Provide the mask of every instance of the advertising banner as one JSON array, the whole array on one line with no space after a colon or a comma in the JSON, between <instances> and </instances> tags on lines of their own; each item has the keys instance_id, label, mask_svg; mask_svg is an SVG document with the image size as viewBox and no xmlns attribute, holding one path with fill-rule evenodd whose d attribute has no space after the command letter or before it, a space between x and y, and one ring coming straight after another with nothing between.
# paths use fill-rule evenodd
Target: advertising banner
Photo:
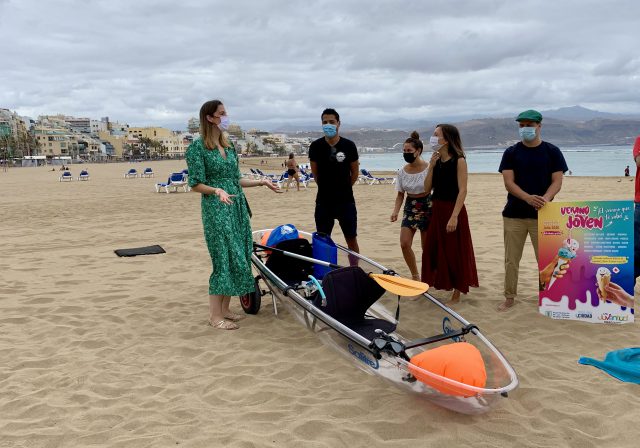
<instances>
[{"instance_id":1,"label":"advertising banner","mask_svg":"<svg viewBox=\"0 0 640 448\"><path fill-rule=\"evenodd\" d=\"M632 201L578 201L578 202L547 203L538 213L538 242L540 279L539 312L554 319L567 319L598 323L622 324L634 322L634 283L633 238L634 212Z\"/></svg>"}]
</instances>

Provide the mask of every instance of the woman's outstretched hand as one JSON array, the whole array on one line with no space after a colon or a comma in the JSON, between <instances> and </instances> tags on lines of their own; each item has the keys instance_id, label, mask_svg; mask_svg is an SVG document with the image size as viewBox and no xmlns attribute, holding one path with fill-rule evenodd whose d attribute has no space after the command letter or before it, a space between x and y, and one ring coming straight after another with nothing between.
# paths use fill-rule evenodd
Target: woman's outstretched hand
<instances>
[{"instance_id":1,"label":"woman's outstretched hand","mask_svg":"<svg viewBox=\"0 0 640 448\"><path fill-rule=\"evenodd\" d=\"M279 187L278 185L273 183L273 182L266 180L264 184L266 186L270 189L276 193L283 193L283 192Z\"/></svg>"},{"instance_id":2,"label":"woman's outstretched hand","mask_svg":"<svg viewBox=\"0 0 640 448\"><path fill-rule=\"evenodd\" d=\"M233 201L230 199L236 195L229 195L227 192L220 188L218 188L216 192L216 195L222 203L229 204L227 205L233 204Z\"/></svg>"}]
</instances>

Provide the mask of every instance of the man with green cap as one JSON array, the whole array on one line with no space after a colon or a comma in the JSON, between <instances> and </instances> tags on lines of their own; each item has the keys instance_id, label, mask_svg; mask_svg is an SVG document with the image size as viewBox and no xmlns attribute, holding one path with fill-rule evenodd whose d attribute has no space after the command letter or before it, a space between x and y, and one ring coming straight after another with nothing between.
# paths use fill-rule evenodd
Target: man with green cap
<instances>
[{"instance_id":1,"label":"man with green cap","mask_svg":"<svg viewBox=\"0 0 640 448\"><path fill-rule=\"evenodd\" d=\"M516 120L519 124L519 133L521 141L505 150L498 171L502 173L505 186L508 193L507 202L502 213L503 217L505 254L505 301L498 306L498 311L506 311L514 305L517 289L519 266L527 236L527 234L531 240L537 260L538 256L537 211L554 198L561 188L564 173L569 169L559 147L542 140L540 135L542 116L537 110L526 110L518 115Z\"/></svg>"}]
</instances>

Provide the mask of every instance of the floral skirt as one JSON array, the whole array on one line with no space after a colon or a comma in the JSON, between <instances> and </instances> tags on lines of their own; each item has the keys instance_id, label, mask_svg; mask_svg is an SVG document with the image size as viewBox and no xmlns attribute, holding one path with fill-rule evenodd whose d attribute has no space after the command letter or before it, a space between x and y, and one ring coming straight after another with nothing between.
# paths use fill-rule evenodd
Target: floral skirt
<instances>
[{"instance_id":1,"label":"floral skirt","mask_svg":"<svg viewBox=\"0 0 640 448\"><path fill-rule=\"evenodd\" d=\"M429 223L431 219L431 212L432 208L431 199L431 195L427 195L427 196L416 198L407 197L404 207L401 227L405 227L421 231L425 230L429 227Z\"/></svg>"}]
</instances>

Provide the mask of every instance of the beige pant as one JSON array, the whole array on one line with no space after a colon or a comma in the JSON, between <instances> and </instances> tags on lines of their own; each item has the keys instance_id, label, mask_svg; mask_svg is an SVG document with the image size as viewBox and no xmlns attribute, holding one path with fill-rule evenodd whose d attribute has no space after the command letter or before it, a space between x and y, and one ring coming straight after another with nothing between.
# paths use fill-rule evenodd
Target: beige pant
<instances>
[{"instance_id":1,"label":"beige pant","mask_svg":"<svg viewBox=\"0 0 640 448\"><path fill-rule=\"evenodd\" d=\"M505 279L504 292L505 298L515 298L517 294L517 288L519 272L519 266L527 236L529 235L535 252L536 260L538 259L538 224L537 219L524 219L503 217L505 256Z\"/></svg>"}]
</instances>

